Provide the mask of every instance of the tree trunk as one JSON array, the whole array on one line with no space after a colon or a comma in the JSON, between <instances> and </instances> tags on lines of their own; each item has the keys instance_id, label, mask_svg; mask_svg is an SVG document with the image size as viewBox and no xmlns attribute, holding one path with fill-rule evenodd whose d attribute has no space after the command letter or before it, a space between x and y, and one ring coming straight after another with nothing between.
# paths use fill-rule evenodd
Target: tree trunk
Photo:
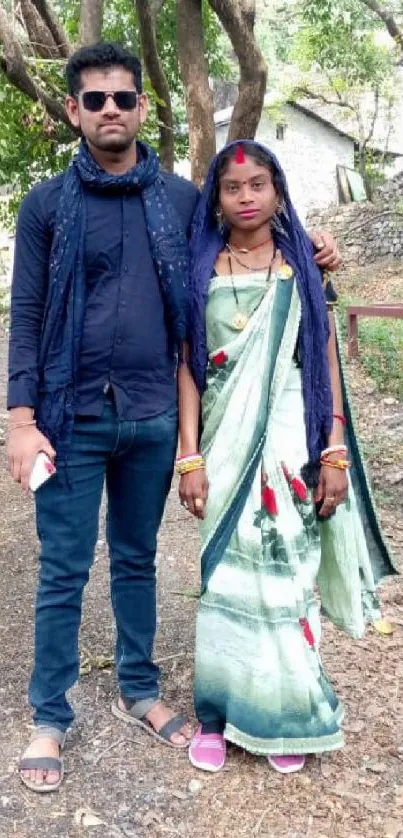
<instances>
[{"instance_id":1,"label":"tree trunk","mask_svg":"<svg viewBox=\"0 0 403 838\"><path fill-rule=\"evenodd\" d=\"M177 0L177 27L178 49L182 80L185 88L190 150L192 180L199 186L203 183L209 163L214 155L216 147L215 136L213 96L209 86L208 75L208 67L205 55L202 14L202 0Z\"/></svg>"},{"instance_id":2,"label":"tree trunk","mask_svg":"<svg viewBox=\"0 0 403 838\"><path fill-rule=\"evenodd\" d=\"M36 55L46 59L54 59L59 57L59 51L55 41L49 29L33 4L30 0L20 0L20 6L22 15L31 45Z\"/></svg>"},{"instance_id":3,"label":"tree trunk","mask_svg":"<svg viewBox=\"0 0 403 838\"><path fill-rule=\"evenodd\" d=\"M398 24L395 18L390 10L385 8L376 0L361 0L361 2L377 15L384 23L389 34L393 39L398 47L403 58L403 29Z\"/></svg>"},{"instance_id":4,"label":"tree trunk","mask_svg":"<svg viewBox=\"0 0 403 838\"><path fill-rule=\"evenodd\" d=\"M148 0L136 0L136 7L139 26L142 51L147 72L153 88L159 100L156 107L159 124L159 153L162 167L168 171L173 171L174 165L174 135L173 130L174 126L171 99L167 79L158 52L156 32L156 18L163 4L160 0L157 6Z\"/></svg>"},{"instance_id":5,"label":"tree trunk","mask_svg":"<svg viewBox=\"0 0 403 838\"><path fill-rule=\"evenodd\" d=\"M371 185L369 181L367 170L367 149L366 151L367 141L365 127L363 117L358 106L356 112L356 116L358 132L358 146L357 153L358 169L362 177L367 194L371 201Z\"/></svg>"},{"instance_id":6,"label":"tree trunk","mask_svg":"<svg viewBox=\"0 0 403 838\"><path fill-rule=\"evenodd\" d=\"M72 49L65 32L60 22L57 17L49 6L46 0L32 0L32 4L34 5L50 32L58 48L60 57L68 59L72 52Z\"/></svg>"},{"instance_id":7,"label":"tree trunk","mask_svg":"<svg viewBox=\"0 0 403 838\"><path fill-rule=\"evenodd\" d=\"M362 177L368 199L368 200L373 201L373 192L372 183L370 178L368 174L367 165L367 153L365 147L359 146L358 151L358 169Z\"/></svg>"},{"instance_id":8,"label":"tree trunk","mask_svg":"<svg viewBox=\"0 0 403 838\"><path fill-rule=\"evenodd\" d=\"M254 139L257 130L263 109L267 80L267 66L255 38L254 31L256 7L256 0L208 0L211 6L217 15L229 37L238 60L240 69L239 94L233 112L228 134L228 141L245 138Z\"/></svg>"},{"instance_id":9,"label":"tree trunk","mask_svg":"<svg viewBox=\"0 0 403 838\"><path fill-rule=\"evenodd\" d=\"M80 23L80 43L83 45L90 45L99 42L101 38L103 19L103 0L81 0Z\"/></svg>"}]
</instances>

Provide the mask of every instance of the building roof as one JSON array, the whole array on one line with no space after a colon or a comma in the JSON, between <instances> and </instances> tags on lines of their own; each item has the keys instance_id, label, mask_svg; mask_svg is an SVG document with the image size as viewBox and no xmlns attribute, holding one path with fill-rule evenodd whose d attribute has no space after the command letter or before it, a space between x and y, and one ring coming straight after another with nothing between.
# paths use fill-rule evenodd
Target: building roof
<instances>
[{"instance_id":1,"label":"building roof","mask_svg":"<svg viewBox=\"0 0 403 838\"><path fill-rule=\"evenodd\" d=\"M277 93L266 93L264 103L264 107L268 109L278 109L280 122L281 108L285 105L294 108L308 117L321 123L354 143L358 141L357 132L354 117L350 116L348 111L336 105L328 105L318 100L306 97L296 100L292 99L282 100ZM388 145L388 153L394 157L403 156L403 102L401 112L396 114L392 124ZM384 152L388 129L388 124L386 120L381 118L375 126L373 139L369 144L373 150ZM229 124L232 115L234 98L237 94L236 87L232 89L228 86L226 92L228 97L233 103L216 111L215 116L215 126ZM385 103L380 109L380 116L386 108Z\"/></svg>"},{"instance_id":2,"label":"building roof","mask_svg":"<svg viewBox=\"0 0 403 838\"><path fill-rule=\"evenodd\" d=\"M383 152L387 144L387 153L396 156L403 156L403 107L396 103L393 116L390 121L387 112L388 107L386 102L381 100L379 107L379 114L374 126L373 135L369 143L369 147L374 150ZM349 110L336 105L329 105L313 98L307 97L289 103L310 116L332 127L343 135L351 138L354 142L358 142L358 133L356 120ZM373 111L373 102L363 96L362 108L365 122L368 131L371 123Z\"/></svg>"}]
</instances>

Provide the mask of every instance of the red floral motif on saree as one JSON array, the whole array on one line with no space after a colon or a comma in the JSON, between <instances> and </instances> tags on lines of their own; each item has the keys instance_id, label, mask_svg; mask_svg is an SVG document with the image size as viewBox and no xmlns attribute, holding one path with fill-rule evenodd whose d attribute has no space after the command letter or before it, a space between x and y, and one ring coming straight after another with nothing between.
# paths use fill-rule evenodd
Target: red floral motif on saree
<instances>
[{"instance_id":1,"label":"red floral motif on saree","mask_svg":"<svg viewBox=\"0 0 403 838\"><path fill-rule=\"evenodd\" d=\"M306 640L311 647L314 647L315 643L314 636L310 626L309 621L305 618L299 618L299 622L303 630L304 636Z\"/></svg>"},{"instance_id":2,"label":"red floral motif on saree","mask_svg":"<svg viewBox=\"0 0 403 838\"><path fill-rule=\"evenodd\" d=\"M227 354L222 350L211 357L211 361L214 365L218 366L222 366L227 362L228 358Z\"/></svg>"},{"instance_id":3,"label":"red floral motif on saree","mask_svg":"<svg viewBox=\"0 0 403 838\"><path fill-rule=\"evenodd\" d=\"M278 509L276 497L274 490L269 487L270 486L265 486L262 490L262 503L265 508L270 515L274 516L278 515Z\"/></svg>"},{"instance_id":4,"label":"red floral motif on saree","mask_svg":"<svg viewBox=\"0 0 403 838\"><path fill-rule=\"evenodd\" d=\"M295 494L300 501L304 502L307 500L308 494L307 487L304 481L300 477L294 476L284 463L282 463L282 467L284 475Z\"/></svg>"}]
</instances>

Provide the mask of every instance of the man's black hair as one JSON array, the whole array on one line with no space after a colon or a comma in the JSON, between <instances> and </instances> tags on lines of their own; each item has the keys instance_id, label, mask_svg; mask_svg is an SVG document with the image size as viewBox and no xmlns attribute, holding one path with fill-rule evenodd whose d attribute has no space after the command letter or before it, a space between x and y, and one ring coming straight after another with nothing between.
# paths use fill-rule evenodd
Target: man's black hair
<instances>
[{"instance_id":1,"label":"man's black hair","mask_svg":"<svg viewBox=\"0 0 403 838\"><path fill-rule=\"evenodd\" d=\"M94 69L105 70L114 67L122 68L132 73L136 89L138 93L142 93L142 70L139 58L118 44L112 43L98 43L93 45L83 47L76 51L70 58L67 64L65 72L68 92L71 96L77 97L82 85L81 73L86 70Z\"/></svg>"}]
</instances>

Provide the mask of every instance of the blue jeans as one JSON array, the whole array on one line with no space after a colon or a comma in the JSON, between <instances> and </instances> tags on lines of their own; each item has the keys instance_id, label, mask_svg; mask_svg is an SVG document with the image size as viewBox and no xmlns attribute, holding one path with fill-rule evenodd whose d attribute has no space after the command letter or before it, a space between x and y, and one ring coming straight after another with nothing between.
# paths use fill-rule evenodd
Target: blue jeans
<instances>
[{"instance_id":1,"label":"blue jeans","mask_svg":"<svg viewBox=\"0 0 403 838\"><path fill-rule=\"evenodd\" d=\"M35 660L29 691L35 724L48 724L65 731L75 716L66 698L66 692L76 682L79 672L78 636L80 625L83 589L88 580L98 533L99 510L105 480L107 492L107 540L110 554L111 596L117 629L116 664L121 695L129 699L157 698L159 691L159 669L151 660L156 627L156 589L155 566L156 539L171 481L177 442L177 406L158 416L140 421L119 421L113 403L107 400L102 417L77 417L67 465L36 492L37 530L41 545L39 582L36 601Z\"/></svg>"}]
</instances>

